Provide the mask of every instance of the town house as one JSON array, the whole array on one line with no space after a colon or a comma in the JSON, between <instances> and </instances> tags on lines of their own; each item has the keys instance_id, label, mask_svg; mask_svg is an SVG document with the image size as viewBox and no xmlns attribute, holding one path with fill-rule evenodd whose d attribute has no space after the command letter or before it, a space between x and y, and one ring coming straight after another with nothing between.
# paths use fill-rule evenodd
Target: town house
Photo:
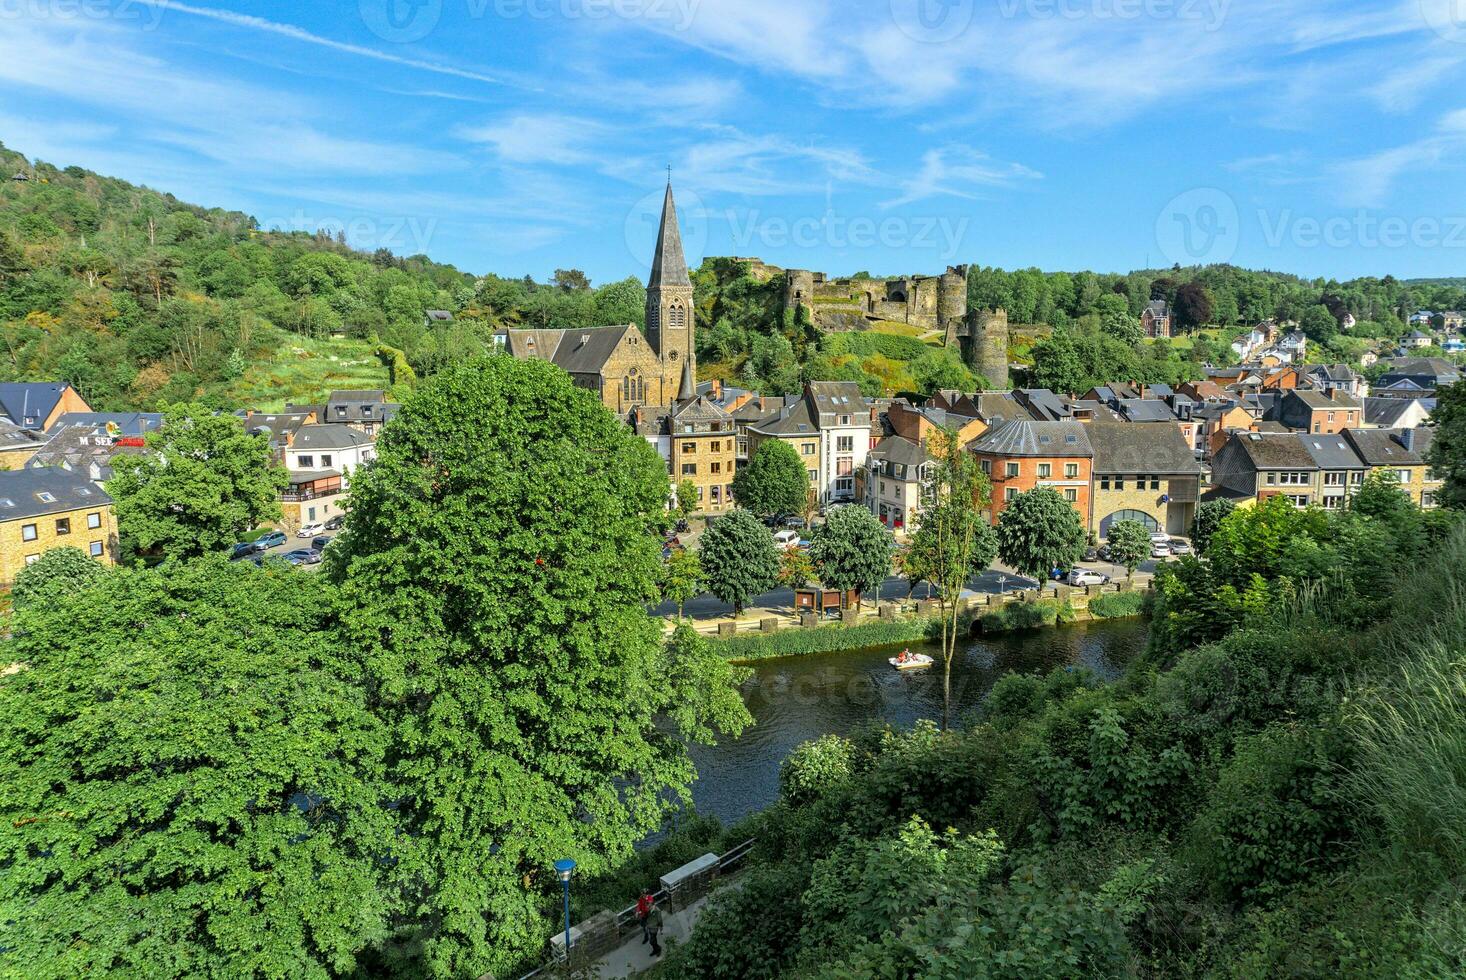
<instances>
[{"instance_id":1,"label":"town house","mask_svg":"<svg viewBox=\"0 0 1466 980\"><path fill-rule=\"evenodd\" d=\"M1006 507L1022 493L1040 486L1047 486L1059 493L1078 513L1087 529L1090 525L1091 506L1090 497L1093 453L1084 424L1074 421L1050 421L1014 420L994 427L967 445L992 485L991 503L984 511L985 518L995 525Z\"/></svg>"},{"instance_id":2,"label":"town house","mask_svg":"<svg viewBox=\"0 0 1466 980\"><path fill-rule=\"evenodd\" d=\"M299 427L283 454L289 482L281 496L283 519L288 524L297 526L324 522L344 513L345 494L349 491L351 472L375 458L374 442L363 432L345 424L318 424Z\"/></svg>"},{"instance_id":3,"label":"town house","mask_svg":"<svg viewBox=\"0 0 1466 980\"><path fill-rule=\"evenodd\" d=\"M1100 538L1107 538L1112 523L1123 520L1136 520L1149 530L1184 536L1189 535L1200 493L1201 469L1182 432L1169 422L1095 423L1085 429L1093 454L1093 476L1091 521Z\"/></svg>"},{"instance_id":4,"label":"town house","mask_svg":"<svg viewBox=\"0 0 1466 980\"><path fill-rule=\"evenodd\" d=\"M1363 429L1347 430L1344 435L1357 455L1369 469L1371 473L1382 470L1390 473L1415 503L1423 508L1435 508L1442 481L1428 468L1427 459L1434 431L1427 428L1404 428L1400 429Z\"/></svg>"},{"instance_id":5,"label":"town house","mask_svg":"<svg viewBox=\"0 0 1466 980\"><path fill-rule=\"evenodd\" d=\"M117 535L112 498L83 474L52 467L36 467L0 473L0 584L11 585L19 571L51 548L71 546L105 564L116 563Z\"/></svg>"}]
</instances>

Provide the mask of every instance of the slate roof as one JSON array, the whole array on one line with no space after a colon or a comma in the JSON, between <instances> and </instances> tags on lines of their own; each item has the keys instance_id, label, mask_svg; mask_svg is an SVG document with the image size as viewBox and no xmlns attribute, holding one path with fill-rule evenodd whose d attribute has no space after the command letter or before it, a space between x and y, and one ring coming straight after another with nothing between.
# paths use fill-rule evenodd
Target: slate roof
<instances>
[{"instance_id":1,"label":"slate roof","mask_svg":"<svg viewBox=\"0 0 1466 980\"><path fill-rule=\"evenodd\" d=\"M1386 397L1388 398L1368 397L1364 399L1364 420L1367 424L1384 428L1395 428L1402 417L1414 405L1415 399Z\"/></svg>"},{"instance_id":2,"label":"slate roof","mask_svg":"<svg viewBox=\"0 0 1466 980\"><path fill-rule=\"evenodd\" d=\"M303 426L308 424L306 420L311 416L305 413L252 413L241 419L247 432L253 434L263 429L268 433L271 442L283 442L283 437L287 434L292 434Z\"/></svg>"},{"instance_id":3,"label":"slate roof","mask_svg":"<svg viewBox=\"0 0 1466 980\"><path fill-rule=\"evenodd\" d=\"M1202 471L1178 426L1173 423L1159 422L1141 423L1095 422L1085 428L1093 453L1093 470L1095 474L1153 474L1183 476L1199 476Z\"/></svg>"},{"instance_id":4,"label":"slate roof","mask_svg":"<svg viewBox=\"0 0 1466 980\"><path fill-rule=\"evenodd\" d=\"M1296 433L1238 433L1234 438L1257 470L1313 470L1318 468L1313 456L1304 448Z\"/></svg>"},{"instance_id":5,"label":"slate roof","mask_svg":"<svg viewBox=\"0 0 1466 980\"><path fill-rule=\"evenodd\" d=\"M37 431L0 419L0 452L17 451L35 447L41 444L43 436Z\"/></svg>"},{"instance_id":6,"label":"slate roof","mask_svg":"<svg viewBox=\"0 0 1466 980\"><path fill-rule=\"evenodd\" d=\"M669 179L666 189L658 236L653 256L653 262L648 284L649 288L660 286L690 286L691 282L685 261L672 187Z\"/></svg>"},{"instance_id":7,"label":"slate roof","mask_svg":"<svg viewBox=\"0 0 1466 980\"><path fill-rule=\"evenodd\" d=\"M139 436L161 428L165 417L160 413L140 413L68 412L59 416L50 431L56 432L67 426L76 425L87 425L97 427L104 427L111 423L115 428L116 434L122 436Z\"/></svg>"},{"instance_id":8,"label":"slate roof","mask_svg":"<svg viewBox=\"0 0 1466 980\"><path fill-rule=\"evenodd\" d=\"M0 472L0 523L94 507L109 506L112 502L111 498L83 475L54 467L37 467L11 471ZM42 494L49 495L50 499L44 499Z\"/></svg>"},{"instance_id":9,"label":"slate roof","mask_svg":"<svg viewBox=\"0 0 1466 980\"><path fill-rule=\"evenodd\" d=\"M1378 428L1380 429L1350 429L1343 433L1361 459L1370 466L1411 465L1422 465L1429 447L1431 429L1415 429L1411 430ZM1411 433L1412 447L1408 448L1404 445L1407 432Z\"/></svg>"},{"instance_id":10,"label":"slate roof","mask_svg":"<svg viewBox=\"0 0 1466 980\"><path fill-rule=\"evenodd\" d=\"M680 401L666 417L671 422L681 425L691 424L697 426L715 422L730 423L727 427L731 432L731 416L706 394Z\"/></svg>"},{"instance_id":11,"label":"slate roof","mask_svg":"<svg viewBox=\"0 0 1466 980\"><path fill-rule=\"evenodd\" d=\"M140 445L119 445L105 430L102 425L78 424L60 428L53 428L50 439L25 463L29 468L41 468L54 467L75 472L95 482L102 482L112 477L111 461L119 454L141 454L147 451ZM140 436L123 437L136 441Z\"/></svg>"},{"instance_id":12,"label":"slate roof","mask_svg":"<svg viewBox=\"0 0 1466 980\"><path fill-rule=\"evenodd\" d=\"M1331 435L1299 433L1297 437L1307 453L1311 456L1319 468L1327 470L1358 469L1364 468L1365 464L1355 452L1347 439L1341 435Z\"/></svg>"},{"instance_id":13,"label":"slate roof","mask_svg":"<svg viewBox=\"0 0 1466 980\"><path fill-rule=\"evenodd\" d=\"M876 460L884 460L909 467L917 467L929 461L930 457L924 447L912 440L897 435L883 440L869 452L869 458Z\"/></svg>"},{"instance_id":14,"label":"slate roof","mask_svg":"<svg viewBox=\"0 0 1466 980\"><path fill-rule=\"evenodd\" d=\"M731 414L735 421L754 423L777 416L786 406L788 399L784 396L756 396L734 410Z\"/></svg>"},{"instance_id":15,"label":"slate roof","mask_svg":"<svg viewBox=\"0 0 1466 980\"><path fill-rule=\"evenodd\" d=\"M1155 399L1121 399L1119 403L1119 410L1130 422L1135 423L1166 421L1176 422L1175 415L1165 402Z\"/></svg>"},{"instance_id":16,"label":"slate roof","mask_svg":"<svg viewBox=\"0 0 1466 980\"><path fill-rule=\"evenodd\" d=\"M1059 395L1048 389L1019 389L1014 392L1015 398L1036 421L1055 421L1068 419L1071 413L1066 403Z\"/></svg>"},{"instance_id":17,"label":"slate roof","mask_svg":"<svg viewBox=\"0 0 1466 980\"><path fill-rule=\"evenodd\" d=\"M819 430L815 420L811 414L808 402L804 399L799 399L787 405L771 417L750 426L750 431L765 435L780 436L815 435Z\"/></svg>"},{"instance_id":18,"label":"slate roof","mask_svg":"<svg viewBox=\"0 0 1466 980\"><path fill-rule=\"evenodd\" d=\"M1306 374L1322 378L1326 380L1347 382L1355 379L1359 376L1346 364L1339 363L1326 365L1312 365L1305 370Z\"/></svg>"},{"instance_id":19,"label":"slate roof","mask_svg":"<svg viewBox=\"0 0 1466 980\"><path fill-rule=\"evenodd\" d=\"M1093 457L1093 451L1084 424L1072 420L1054 421L1020 420L1006 422L994 427L968 444L967 448L974 452L1004 457L1023 456L1046 457Z\"/></svg>"},{"instance_id":20,"label":"slate roof","mask_svg":"<svg viewBox=\"0 0 1466 980\"><path fill-rule=\"evenodd\" d=\"M634 325L616 325L590 328L531 330L510 330L506 332L508 350L515 358L548 360L571 374L600 375L606 363L629 330L638 330Z\"/></svg>"},{"instance_id":21,"label":"slate roof","mask_svg":"<svg viewBox=\"0 0 1466 980\"><path fill-rule=\"evenodd\" d=\"M823 424L833 424L833 419L826 419L826 416L847 415L860 415L868 412L868 407L857 383L848 381L826 381L822 382L810 382L807 387L808 397L813 402Z\"/></svg>"},{"instance_id":22,"label":"slate roof","mask_svg":"<svg viewBox=\"0 0 1466 980\"><path fill-rule=\"evenodd\" d=\"M993 423L1019 418L1027 415L1027 411L1021 406L1011 392L978 392L972 399L985 422Z\"/></svg>"},{"instance_id":23,"label":"slate roof","mask_svg":"<svg viewBox=\"0 0 1466 980\"><path fill-rule=\"evenodd\" d=\"M297 431L291 450L314 450L319 451L348 449L373 445L372 439L363 433L347 425L341 424L316 424L303 426Z\"/></svg>"},{"instance_id":24,"label":"slate roof","mask_svg":"<svg viewBox=\"0 0 1466 980\"><path fill-rule=\"evenodd\" d=\"M66 382L13 382L0 384L0 410L14 423L25 427L38 429L70 387ZM33 418L34 422L27 423L26 418Z\"/></svg>"},{"instance_id":25,"label":"slate roof","mask_svg":"<svg viewBox=\"0 0 1466 980\"><path fill-rule=\"evenodd\" d=\"M427 310L425 313L425 319L430 322L449 322L453 320L451 312L443 310Z\"/></svg>"}]
</instances>

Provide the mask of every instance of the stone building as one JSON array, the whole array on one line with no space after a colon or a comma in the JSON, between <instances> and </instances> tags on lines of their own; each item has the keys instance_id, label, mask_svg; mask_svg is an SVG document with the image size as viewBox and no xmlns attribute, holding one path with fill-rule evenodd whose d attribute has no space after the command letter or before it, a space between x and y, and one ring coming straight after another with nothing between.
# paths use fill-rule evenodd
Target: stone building
<instances>
[{"instance_id":1,"label":"stone building","mask_svg":"<svg viewBox=\"0 0 1466 980\"><path fill-rule=\"evenodd\" d=\"M506 352L517 358L547 360L566 370L576 385L596 392L606 408L623 417L639 409L666 409L696 395L693 288L685 261L672 188L668 182L648 287L645 334L633 324L579 329L510 329L499 334L499 343Z\"/></svg>"},{"instance_id":2,"label":"stone building","mask_svg":"<svg viewBox=\"0 0 1466 980\"><path fill-rule=\"evenodd\" d=\"M81 474L54 467L36 467L0 473L0 584L10 586L18 572L51 548L74 546L104 564L116 563L117 533L111 497Z\"/></svg>"},{"instance_id":3,"label":"stone building","mask_svg":"<svg viewBox=\"0 0 1466 980\"><path fill-rule=\"evenodd\" d=\"M653 444L668 463L669 476L674 489L686 480L696 488L696 512L718 514L733 508L732 483L737 464L737 432L733 417L717 403L710 394L704 393L681 401L667 414L649 418L640 412L633 420L633 427Z\"/></svg>"},{"instance_id":4,"label":"stone building","mask_svg":"<svg viewBox=\"0 0 1466 980\"><path fill-rule=\"evenodd\" d=\"M1097 422L1085 427L1093 452L1092 516L1099 537L1105 539L1115 521L1136 520L1152 532L1162 531L1172 535L1189 536L1200 494L1201 469L1183 433L1172 422Z\"/></svg>"},{"instance_id":5,"label":"stone building","mask_svg":"<svg viewBox=\"0 0 1466 980\"><path fill-rule=\"evenodd\" d=\"M940 331L950 340L954 339L967 311L967 266L950 266L938 276L915 275L890 279L855 277L828 279L825 273L793 268L784 272L786 308L804 307L815 324L825 330L862 330L871 323L889 321L903 323L929 331Z\"/></svg>"}]
</instances>

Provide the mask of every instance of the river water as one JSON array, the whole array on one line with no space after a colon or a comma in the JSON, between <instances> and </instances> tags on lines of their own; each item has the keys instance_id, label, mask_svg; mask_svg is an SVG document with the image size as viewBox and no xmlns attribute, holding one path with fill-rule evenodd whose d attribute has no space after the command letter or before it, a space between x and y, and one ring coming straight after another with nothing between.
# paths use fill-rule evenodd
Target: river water
<instances>
[{"instance_id":1,"label":"river water","mask_svg":"<svg viewBox=\"0 0 1466 980\"><path fill-rule=\"evenodd\" d=\"M878 720L905 727L923 718L940 722L942 707L942 673L938 645L911 644L910 649L931 654L936 661L931 669L897 673L887 660L902 648L879 648L760 661L753 665L754 675L743 685L743 695L755 722L741 737L712 747L694 746L691 753L700 774L691 791L697 811L730 823L777 800L779 763L799 744L825 734L846 734L863 722ZM1130 659L1144 649L1149 631L1143 619L1124 619L1018 632L961 643L952 670L953 724L959 724L977 708L995 681L1006 672L1045 673L1057 666L1085 666L1106 680L1117 678Z\"/></svg>"}]
</instances>

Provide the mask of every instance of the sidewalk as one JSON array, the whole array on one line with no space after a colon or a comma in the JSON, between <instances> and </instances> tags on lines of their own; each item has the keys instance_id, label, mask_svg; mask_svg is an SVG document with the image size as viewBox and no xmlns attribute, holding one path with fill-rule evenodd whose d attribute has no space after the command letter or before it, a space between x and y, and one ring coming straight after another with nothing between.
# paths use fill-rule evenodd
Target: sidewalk
<instances>
[{"instance_id":1,"label":"sidewalk","mask_svg":"<svg viewBox=\"0 0 1466 980\"><path fill-rule=\"evenodd\" d=\"M623 945L600 960L594 967L596 976L602 978L618 978L634 976L656 964L660 960L651 956L650 945L643 945L639 928ZM713 892L700 898L686 908L670 913L664 913L664 923L660 938L665 957L669 939L681 943L686 943L690 937L697 920L710 897L723 889L715 889ZM734 880L724 887L733 888L741 887L741 880Z\"/></svg>"}]
</instances>

